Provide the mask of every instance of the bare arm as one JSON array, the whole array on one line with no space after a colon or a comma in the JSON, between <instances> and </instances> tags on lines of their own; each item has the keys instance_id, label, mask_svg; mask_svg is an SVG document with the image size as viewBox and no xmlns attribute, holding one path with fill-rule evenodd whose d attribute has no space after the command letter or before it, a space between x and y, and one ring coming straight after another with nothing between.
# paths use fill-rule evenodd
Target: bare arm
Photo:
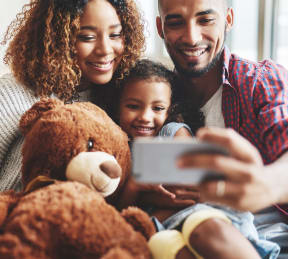
<instances>
[{"instance_id":1,"label":"bare arm","mask_svg":"<svg viewBox=\"0 0 288 259\"><path fill-rule=\"evenodd\" d=\"M180 128L175 134L174 137L191 137L191 133L184 127Z\"/></svg>"}]
</instances>

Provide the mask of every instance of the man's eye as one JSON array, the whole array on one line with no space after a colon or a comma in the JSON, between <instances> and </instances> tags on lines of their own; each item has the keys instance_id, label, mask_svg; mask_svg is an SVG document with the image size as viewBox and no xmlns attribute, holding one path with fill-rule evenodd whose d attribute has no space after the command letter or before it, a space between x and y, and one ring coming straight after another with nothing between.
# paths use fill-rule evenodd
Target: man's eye
<instances>
[{"instance_id":1,"label":"man's eye","mask_svg":"<svg viewBox=\"0 0 288 259\"><path fill-rule=\"evenodd\" d=\"M202 18L201 20L200 18L200 23L205 24L209 24L214 22L216 20L213 18Z\"/></svg>"},{"instance_id":2,"label":"man's eye","mask_svg":"<svg viewBox=\"0 0 288 259\"><path fill-rule=\"evenodd\" d=\"M169 27L173 28L174 27L178 27L182 25L183 25L183 21L168 21L170 22L166 22L166 26Z\"/></svg>"}]
</instances>

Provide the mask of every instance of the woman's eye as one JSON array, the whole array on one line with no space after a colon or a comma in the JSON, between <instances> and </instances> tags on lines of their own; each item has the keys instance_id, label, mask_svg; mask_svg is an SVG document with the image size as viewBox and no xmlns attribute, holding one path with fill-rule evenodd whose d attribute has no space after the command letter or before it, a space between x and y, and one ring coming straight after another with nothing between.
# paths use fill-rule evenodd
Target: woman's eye
<instances>
[{"instance_id":1,"label":"woman's eye","mask_svg":"<svg viewBox=\"0 0 288 259\"><path fill-rule=\"evenodd\" d=\"M95 39L95 36L91 35L79 35L78 34L77 39L84 42L90 41Z\"/></svg>"},{"instance_id":2,"label":"woman's eye","mask_svg":"<svg viewBox=\"0 0 288 259\"><path fill-rule=\"evenodd\" d=\"M110 38L120 38L122 35L122 33L112 33L111 35L110 33Z\"/></svg>"},{"instance_id":3,"label":"woman's eye","mask_svg":"<svg viewBox=\"0 0 288 259\"><path fill-rule=\"evenodd\" d=\"M90 151L94 148L94 141L91 139L89 139L87 143L87 150Z\"/></svg>"}]
</instances>

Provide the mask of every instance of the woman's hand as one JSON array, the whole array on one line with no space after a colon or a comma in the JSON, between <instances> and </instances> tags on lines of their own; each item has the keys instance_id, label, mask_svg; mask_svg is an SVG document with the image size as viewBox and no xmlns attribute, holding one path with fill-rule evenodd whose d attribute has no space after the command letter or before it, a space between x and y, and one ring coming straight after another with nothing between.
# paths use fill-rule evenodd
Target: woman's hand
<instances>
[{"instance_id":1,"label":"woman's hand","mask_svg":"<svg viewBox=\"0 0 288 259\"><path fill-rule=\"evenodd\" d=\"M211 201L228 205L237 209L255 211L269 206L278 201L281 194L278 193L277 188L279 184L277 181L277 174L271 170L274 166L264 166L260 155L257 149L249 142L232 129L208 128L202 128L197 133L197 137L201 140L206 141L220 145L226 148L230 152L231 156L225 156L212 154L202 155L194 155L188 154L183 156L178 162L179 167L184 168L195 167L199 167L213 170L224 174L226 178L224 181L211 181L203 183L199 186L201 201ZM287 188L287 173L285 173L286 179L286 190ZM283 177L284 173L278 175Z\"/></svg>"}]
</instances>

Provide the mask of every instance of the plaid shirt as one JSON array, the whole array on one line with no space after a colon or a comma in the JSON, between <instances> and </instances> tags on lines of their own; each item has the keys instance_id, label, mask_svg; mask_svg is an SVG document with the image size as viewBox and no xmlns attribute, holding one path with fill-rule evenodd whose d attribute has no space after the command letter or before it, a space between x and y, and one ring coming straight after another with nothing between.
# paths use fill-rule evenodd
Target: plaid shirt
<instances>
[{"instance_id":1,"label":"plaid shirt","mask_svg":"<svg viewBox=\"0 0 288 259\"><path fill-rule=\"evenodd\" d=\"M229 49L225 46L224 50L223 85L222 110L225 122L225 126L233 128L257 147L261 154L265 164L273 162L288 149L288 71L280 65L276 64L269 60L265 60L257 63L246 60L230 53Z\"/></svg>"}]
</instances>

